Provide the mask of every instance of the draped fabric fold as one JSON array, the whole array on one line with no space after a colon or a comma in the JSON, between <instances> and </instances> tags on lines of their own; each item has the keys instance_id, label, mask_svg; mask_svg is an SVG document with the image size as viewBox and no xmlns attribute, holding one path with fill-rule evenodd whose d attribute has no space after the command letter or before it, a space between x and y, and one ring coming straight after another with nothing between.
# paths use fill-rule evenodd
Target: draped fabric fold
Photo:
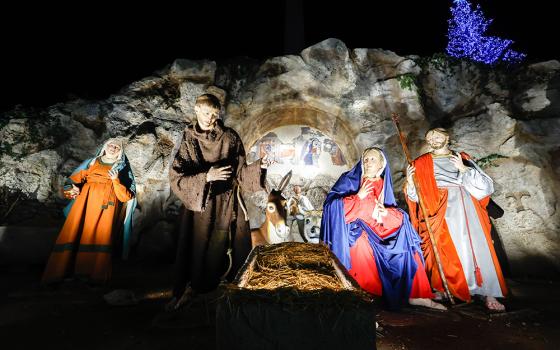
<instances>
[{"instance_id":1,"label":"draped fabric fold","mask_svg":"<svg viewBox=\"0 0 560 350\"><path fill-rule=\"evenodd\" d=\"M64 224L58 236L54 247L46 266L42 281L46 283L59 281L70 275L80 276L94 282L106 282L110 278L112 253L115 238L120 239L116 235L123 229L123 258L128 257L129 247L129 240L132 228L132 216L136 203L136 192L134 176L127 158L122 151L115 163L104 163L102 157L105 146L115 140L109 140L97 153L96 157L84 161L69 177L69 186L73 185L80 188L80 194L67 205L63 211L66 217ZM118 170L118 177L112 180L109 175L110 170Z\"/></svg>"},{"instance_id":2,"label":"draped fabric fold","mask_svg":"<svg viewBox=\"0 0 560 350\"><path fill-rule=\"evenodd\" d=\"M401 226L391 234L382 238L367 224L359 218L346 224L343 198L355 194L359 191L362 175L362 160L350 170L341 176L328 194L324 205L321 226L321 239L334 253L345 267L350 270L352 266L350 251L364 231L373 252L383 290L383 296L390 308L398 308L403 302L409 298L414 277L418 268L415 256L421 257L420 238L410 223L408 216L405 212L398 208L395 200L389 164L387 163L381 175L383 179L383 203L386 208L394 208L402 213L403 219Z\"/></svg>"},{"instance_id":3,"label":"draped fabric fold","mask_svg":"<svg viewBox=\"0 0 560 350\"><path fill-rule=\"evenodd\" d=\"M456 246L452 238L446 216L448 209L448 188L438 187L434 170L434 161L430 153L421 156L414 161L418 183L420 187L420 192L428 214L430 226L437 244L441 262L451 294L463 301L471 300L471 294L463 266L459 257ZM413 226L419 233L422 239L422 245L427 273L433 288L443 292L443 286L440 274L435 261L434 253L427 229L426 222L422 215L418 204L410 196L410 191L407 190L407 201ZM464 200L471 200L476 210L477 219L480 223L488 250L491 257L493 273L497 278L501 292L505 296L507 292L507 288L493 245L490 233L491 227L486 209L489 199L489 195L478 199L471 195ZM466 153L461 153L463 160L470 166L472 171L476 170L482 172Z\"/></svg>"}]
</instances>

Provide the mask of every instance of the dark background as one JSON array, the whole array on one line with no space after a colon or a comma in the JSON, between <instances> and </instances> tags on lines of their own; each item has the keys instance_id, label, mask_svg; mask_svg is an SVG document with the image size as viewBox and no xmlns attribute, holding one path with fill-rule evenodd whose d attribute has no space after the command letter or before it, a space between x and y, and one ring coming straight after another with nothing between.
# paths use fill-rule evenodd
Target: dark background
<instances>
[{"instance_id":1,"label":"dark background","mask_svg":"<svg viewBox=\"0 0 560 350\"><path fill-rule=\"evenodd\" d=\"M340 38L350 48L364 47L389 49L400 55L413 54L428 55L445 50L450 0L406 1L317 1L277 0L213 2L200 0L195 6L193 0L173 3L154 1L149 5L94 2L35 4L31 3L3 4L0 10L0 65L2 84L0 111L10 109L16 104L31 106L45 106L77 96L92 99L104 98L131 82L146 76L179 58L222 60L238 56L247 56L259 59L289 53L298 53L301 49L330 37ZM559 59L558 28L559 19L551 0L514 1L498 0L472 0L480 5L487 17L494 19L489 34L514 40L513 49L527 53L529 62Z\"/></svg>"}]
</instances>

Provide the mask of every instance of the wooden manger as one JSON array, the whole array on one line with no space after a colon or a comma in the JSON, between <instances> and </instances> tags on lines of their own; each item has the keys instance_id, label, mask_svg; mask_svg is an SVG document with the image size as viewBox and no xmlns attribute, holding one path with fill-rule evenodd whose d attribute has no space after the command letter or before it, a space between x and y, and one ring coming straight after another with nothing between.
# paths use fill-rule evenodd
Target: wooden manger
<instances>
[{"instance_id":1,"label":"wooden manger","mask_svg":"<svg viewBox=\"0 0 560 350\"><path fill-rule=\"evenodd\" d=\"M324 245L289 242L285 243L257 247L252 251L233 283L222 285L223 296L218 301L216 317L217 349L291 349L375 349L375 310L371 297L359 287L349 275L333 253Z\"/></svg>"}]
</instances>

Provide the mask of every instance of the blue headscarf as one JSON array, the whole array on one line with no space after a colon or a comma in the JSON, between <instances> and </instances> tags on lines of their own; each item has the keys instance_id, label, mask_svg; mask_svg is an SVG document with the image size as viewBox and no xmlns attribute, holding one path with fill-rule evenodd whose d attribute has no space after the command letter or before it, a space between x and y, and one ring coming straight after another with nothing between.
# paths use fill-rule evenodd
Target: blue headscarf
<instances>
[{"instance_id":1,"label":"blue headscarf","mask_svg":"<svg viewBox=\"0 0 560 350\"><path fill-rule=\"evenodd\" d=\"M127 260L130 249L130 239L132 232L132 224L133 214L137 204L135 179L129 162L124 152L122 142L118 142L121 146L121 152L117 160L110 169L118 170L119 181L134 194L134 197L126 203L126 212L123 227L123 247L122 258ZM95 157L88 159L83 162L72 172L71 176L79 172L79 171L88 169L97 160L103 156L106 146L110 143L115 141L115 139L108 139L97 151ZM67 217L75 201L73 198L63 210L64 215Z\"/></svg>"},{"instance_id":2,"label":"blue headscarf","mask_svg":"<svg viewBox=\"0 0 560 350\"><path fill-rule=\"evenodd\" d=\"M372 249L381 281L383 285L383 298L387 301L389 308L396 309L409 297L413 280L417 267L414 256L417 251L422 260L419 236L412 226L408 216L403 210L397 208L403 215L403 221L400 228L390 235L381 239L361 218L347 224L346 225L343 198L357 193L360 187L362 174L362 158L350 171L341 175L328 194L323 207L323 213L321 225L321 239L333 252L347 269L351 269L350 249L365 230ZM377 149L384 156L385 166L381 173L383 180L383 202L385 207L397 207L394 195L390 167L385 154L382 150Z\"/></svg>"}]
</instances>

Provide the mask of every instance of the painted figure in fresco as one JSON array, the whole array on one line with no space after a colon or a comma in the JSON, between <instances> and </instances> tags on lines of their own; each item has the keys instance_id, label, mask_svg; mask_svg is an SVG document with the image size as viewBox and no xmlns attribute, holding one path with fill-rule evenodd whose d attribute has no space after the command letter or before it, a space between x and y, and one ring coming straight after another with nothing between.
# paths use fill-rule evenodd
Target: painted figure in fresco
<instances>
[{"instance_id":1,"label":"painted figure in fresco","mask_svg":"<svg viewBox=\"0 0 560 350\"><path fill-rule=\"evenodd\" d=\"M342 152L336 143L331 140L328 139L324 141L323 150L331 155L331 160L333 164L333 165L340 166L346 165L346 161Z\"/></svg>"},{"instance_id":2,"label":"painted figure in fresco","mask_svg":"<svg viewBox=\"0 0 560 350\"><path fill-rule=\"evenodd\" d=\"M461 300L470 302L472 294L484 296L486 308L496 311L504 311L506 307L495 299L507 295L507 287L495 251L491 237L491 225L487 211L487 205L494 190L492 179L465 153L457 153L449 150L449 134L445 129L435 128L426 132L426 142L433 150L417 158L407 170L408 179L406 187L406 194L412 221L423 240L423 248L427 271L433 287L443 293L442 281L435 260L424 220L418 209L418 196L412 177L415 172L421 189L421 194L430 218L430 223L436 239L443 268L451 294Z\"/></svg>"},{"instance_id":3,"label":"painted figure in fresco","mask_svg":"<svg viewBox=\"0 0 560 350\"><path fill-rule=\"evenodd\" d=\"M302 155L301 159L305 165L309 165L318 166L318 162L321 151L321 142L316 138L312 138L306 142L302 150Z\"/></svg>"},{"instance_id":4,"label":"painted figure in fresco","mask_svg":"<svg viewBox=\"0 0 560 350\"><path fill-rule=\"evenodd\" d=\"M43 283L57 282L72 275L94 282L102 283L108 281L111 275L111 257L114 240L120 239L116 235L122 231L123 258L128 257L129 243L132 227L132 215L136 206L135 191L135 182L130 165L123 149L122 139L109 139L104 144L96 156L83 162L70 176L65 187L65 195L73 201L63 210L67 217L49 259L42 278Z\"/></svg>"},{"instance_id":5,"label":"painted figure in fresco","mask_svg":"<svg viewBox=\"0 0 560 350\"><path fill-rule=\"evenodd\" d=\"M261 157L265 157L265 156L270 158L273 156L272 151L273 153L273 148L272 144L268 143L264 144L262 144L261 149L262 147L261 156Z\"/></svg>"},{"instance_id":6,"label":"painted figure in fresco","mask_svg":"<svg viewBox=\"0 0 560 350\"><path fill-rule=\"evenodd\" d=\"M266 169L270 163L265 157L247 166L244 148L240 138L234 130L225 126L219 116L221 105L218 99L209 93L198 97L195 105L196 121L185 128L179 149L172 163L169 173L171 190L179 197L184 206L180 223L180 231L176 261L176 274L172 299L166 306L167 311L177 309L191 300L196 294L211 291L217 287L222 278L232 279L251 250L251 239L247 212L241 196L241 187L246 191L254 192L264 189Z\"/></svg>"},{"instance_id":7,"label":"painted figure in fresco","mask_svg":"<svg viewBox=\"0 0 560 350\"><path fill-rule=\"evenodd\" d=\"M389 308L398 309L402 304L406 303L444 310L445 306L430 300L434 297L425 271L419 236L412 226L406 213L397 207L393 191L389 163L384 153L378 148L368 148L363 152L360 162L349 171L341 175L328 194L324 204L321 226L321 239L336 255L363 289L376 296L381 296Z\"/></svg>"}]
</instances>

